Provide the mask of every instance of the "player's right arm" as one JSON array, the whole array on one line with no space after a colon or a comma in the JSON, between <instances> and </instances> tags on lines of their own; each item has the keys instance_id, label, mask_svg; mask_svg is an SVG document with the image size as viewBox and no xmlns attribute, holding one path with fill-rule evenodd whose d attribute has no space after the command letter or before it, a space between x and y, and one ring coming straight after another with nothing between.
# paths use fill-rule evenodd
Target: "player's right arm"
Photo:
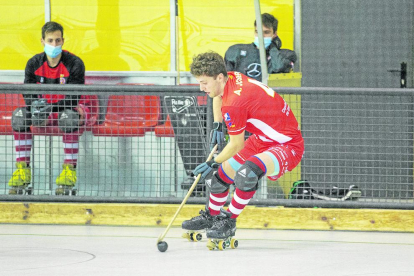
<instances>
[{"instance_id":1,"label":"player's right arm","mask_svg":"<svg viewBox=\"0 0 414 276\"><path fill-rule=\"evenodd\" d=\"M32 58L27 62L25 70L25 75L24 82L25 84L29 84L36 83L36 77L34 71L35 73L36 68L35 64L35 60L36 59ZM39 96L34 94L23 94L23 97L25 101L27 107L30 109L30 105L31 106L33 101L39 98Z\"/></svg>"}]
</instances>

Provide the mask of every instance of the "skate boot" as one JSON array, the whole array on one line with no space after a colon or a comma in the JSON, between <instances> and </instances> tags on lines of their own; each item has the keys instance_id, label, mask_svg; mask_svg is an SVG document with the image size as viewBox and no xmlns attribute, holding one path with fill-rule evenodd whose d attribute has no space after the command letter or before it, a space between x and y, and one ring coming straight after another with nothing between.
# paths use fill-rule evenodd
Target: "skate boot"
<instances>
[{"instance_id":1,"label":"skate boot","mask_svg":"<svg viewBox=\"0 0 414 276\"><path fill-rule=\"evenodd\" d=\"M55 194L58 195L76 195L76 189L73 189L77 180L76 170L72 164L63 164L63 169L61 173L57 178L56 181L57 186L58 184L58 188L56 188Z\"/></svg>"},{"instance_id":2,"label":"skate boot","mask_svg":"<svg viewBox=\"0 0 414 276\"><path fill-rule=\"evenodd\" d=\"M236 219L231 219L231 213L221 209L220 214L214 217L214 222L212 227L206 230L206 235L209 239L207 245L210 250L218 249L223 250L229 247L234 249L238 247L238 241L233 238L235 234L236 230Z\"/></svg>"},{"instance_id":3,"label":"skate boot","mask_svg":"<svg viewBox=\"0 0 414 276\"><path fill-rule=\"evenodd\" d=\"M201 240L202 239L202 235L200 231L200 230L204 230L211 227L213 224L214 217L210 215L208 208L206 208L206 211L202 210L201 209L199 213L200 215L189 220L184 221L182 224L182 228L189 231L183 234L183 237L188 239L190 241L194 241L196 242Z\"/></svg>"},{"instance_id":4,"label":"skate boot","mask_svg":"<svg viewBox=\"0 0 414 276\"><path fill-rule=\"evenodd\" d=\"M30 194L32 193L32 189L28 187L30 185L31 179L31 169L24 160L21 162L17 162L16 164L17 170L13 173L12 177L9 181L8 184L10 187L9 194L12 195Z\"/></svg>"}]
</instances>

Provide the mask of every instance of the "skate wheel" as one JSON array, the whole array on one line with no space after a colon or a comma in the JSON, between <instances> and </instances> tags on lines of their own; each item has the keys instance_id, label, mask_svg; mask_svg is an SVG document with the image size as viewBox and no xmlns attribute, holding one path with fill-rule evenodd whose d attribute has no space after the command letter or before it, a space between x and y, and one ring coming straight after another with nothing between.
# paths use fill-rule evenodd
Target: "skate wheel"
<instances>
[{"instance_id":1,"label":"skate wheel","mask_svg":"<svg viewBox=\"0 0 414 276\"><path fill-rule=\"evenodd\" d=\"M32 187L28 188L26 191L27 195L32 195L33 190Z\"/></svg>"},{"instance_id":2,"label":"skate wheel","mask_svg":"<svg viewBox=\"0 0 414 276\"><path fill-rule=\"evenodd\" d=\"M230 246L232 249L236 249L238 246L238 240L236 239L231 239Z\"/></svg>"},{"instance_id":3,"label":"skate wheel","mask_svg":"<svg viewBox=\"0 0 414 276\"><path fill-rule=\"evenodd\" d=\"M209 250L214 250L216 248L216 244L212 241L209 239L207 243L207 246Z\"/></svg>"},{"instance_id":4,"label":"skate wheel","mask_svg":"<svg viewBox=\"0 0 414 276\"><path fill-rule=\"evenodd\" d=\"M218 249L221 250L225 250L226 248L226 246L225 241L222 240L218 242Z\"/></svg>"},{"instance_id":5,"label":"skate wheel","mask_svg":"<svg viewBox=\"0 0 414 276\"><path fill-rule=\"evenodd\" d=\"M73 196L76 196L77 192L76 188L75 190L74 188L71 192L72 197Z\"/></svg>"},{"instance_id":6,"label":"skate wheel","mask_svg":"<svg viewBox=\"0 0 414 276\"><path fill-rule=\"evenodd\" d=\"M192 233L191 238L192 241L197 242L202 240L202 234L197 232L193 232L195 233Z\"/></svg>"}]
</instances>

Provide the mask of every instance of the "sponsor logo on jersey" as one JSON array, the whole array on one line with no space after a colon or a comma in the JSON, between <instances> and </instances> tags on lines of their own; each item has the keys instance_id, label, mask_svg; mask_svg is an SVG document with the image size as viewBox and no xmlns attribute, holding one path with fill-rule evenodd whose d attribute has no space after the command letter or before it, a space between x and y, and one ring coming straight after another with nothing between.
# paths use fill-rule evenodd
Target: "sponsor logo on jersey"
<instances>
[{"instance_id":1,"label":"sponsor logo on jersey","mask_svg":"<svg viewBox=\"0 0 414 276\"><path fill-rule=\"evenodd\" d=\"M61 74L60 77L60 84L65 84L66 83L66 79L64 78L64 74Z\"/></svg>"},{"instance_id":2,"label":"sponsor logo on jersey","mask_svg":"<svg viewBox=\"0 0 414 276\"><path fill-rule=\"evenodd\" d=\"M240 55L242 56L246 56L247 55L247 51L243 50L241 50Z\"/></svg>"},{"instance_id":3,"label":"sponsor logo on jersey","mask_svg":"<svg viewBox=\"0 0 414 276\"><path fill-rule=\"evenodd\" d=\"M231 119L229 113L225 113L224 116L225 121L230 121Z\"/></svg>"},{"instance_id":4,"label":"sponsor logo on jersey","mask_svg":"<svg viewBox=\"0 0 414 276\"><path fill-rule=\"evenodd\" d=\"M228 124L230 128L232 128L236 127L234 123L230 122Z\"/></svg>"}]
</instances>

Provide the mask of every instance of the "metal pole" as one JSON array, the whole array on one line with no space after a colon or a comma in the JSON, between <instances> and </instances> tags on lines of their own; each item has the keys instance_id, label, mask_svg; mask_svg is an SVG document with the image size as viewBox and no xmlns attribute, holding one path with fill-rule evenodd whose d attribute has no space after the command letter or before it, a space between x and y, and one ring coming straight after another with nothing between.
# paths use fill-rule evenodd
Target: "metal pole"
<instances>
[{"instance_id":1,"label":"metal pole","mask_svg":"<svg viewBox=\"0 0 414 276\"><path fill-rule=\"evenodd\" d=\"M50 20L51 22L51 9L50 0L46 0L44 1L45 5L44 3L45 9L45 23L49 22Z\"/></svg>"},{"instance_id":2,"label":"metal pole","mask_svg":"<svg viewBox=\"0 0 414 276\"><path fill-rule=\"evenodd\" d=\"M176 85L179 85L180 83L180 73L179 54L179 26L178 7L178 0L176 0L175 3L175 11L176 25L175 23L176 31L176 42L175 46L176 50L176 62L177 78Z\"/></svg>"},{"instance_id":3,"label":"metal pole","mask_svg":"<svg viewBox=\"0 0 414 276\"><path fill-rule=\"evenodd\" d=\"M262 77L262 81L266 86L268 82L268 72L266 54L264 46L263 31L261 13L260 4L260 0L254 0L256 19L256 24L258 33L259 45L260 60L261 66Z\"/></svg>"},{"instance_id":4,"label":"metal pole","mask_svg":"<svg viewBox=\"0 0 414 276\"><path fill-rule=\"evenodd\" d=\"M295 51L298 58L298 60L295 64L295 71L300 72L301 72L301 41L302 35L301 37L302 31L302 17L301 0L295 0L294 5L294 51Z\"/></svg>"},{"instance_id":5,"label":"metal pole","mask_svg":"<svg viewBox=\"0 0 414 276\"><path fill-rule=\"evenodd\" d=\"M176 27L177 20L176 19L176 0L170 0L170 71L175 73L177 65L176 64L176 32L177 28ZM173 84L171 81L170 84Z\"/></svg>"}]
</instances>

